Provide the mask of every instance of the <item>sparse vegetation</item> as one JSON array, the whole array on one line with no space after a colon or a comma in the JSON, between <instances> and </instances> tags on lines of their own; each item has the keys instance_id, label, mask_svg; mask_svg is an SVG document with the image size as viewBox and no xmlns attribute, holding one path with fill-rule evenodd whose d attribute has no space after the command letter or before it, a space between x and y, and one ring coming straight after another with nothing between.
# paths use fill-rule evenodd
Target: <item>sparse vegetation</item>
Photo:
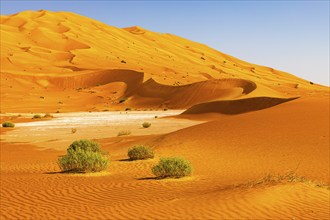
<instances>
[{"instance_id":1,"label":"sparse vegetation","mask_svg":"<svg viewBox=\"0 0 330 220\"><path fill-rule=\"evenodd\" d=\"M73 134L77 132L77 128L71 128L71 133Z\"/></svg>"},{"instance_id":2,"label":"sparse vegetation","mask_svg":"<svg viewBox=\"0 0 330 220\"><path fill-rule=\"evenodd\" d=\"M15 124L12 122L7 121L2 123L2 127L15 127Z\"/></svg>"},{"instance_id":3,"label":"sparse vegetation","mask_svg":"<svg viewBox=\"0 0 330 220\"><path fill-rule=\"evenodd\" d=\"M103 152L102 152L98 143L88 140L82 140L74 141L67 150L67 155L63 156L58 159L58 164L60 168L63 172L96 172L104 170L108 167L109 163L109 159L107 155Z\"/></svg>"},{"instance_id":4,"label":"sparse vegetation","mask_svg":"<svg viewBox=\"0 0 330 220\"><path fill-rule=\"evenodd\" d=\"M154 151L150 148L146 146L142 145L138 145L133 147L128 150L128 156L130 160L142 160L154 158Z\"/></svg>"},{"instance_id":5,"label":"sparse vegetation","mask_svg":"<svg viewBox=\"0 0 330 220\"><path fill-rule=\"evenodd\" d=\"M152 169L152 172L156 177L161 178L169 178L167 177L174 178L178 178L191 175L192 171L192 167L191 163L187 160L179 157L171 157L167 158L161 158L159 164L155 165Z\"/></svg>"},{"instance_id":6,"label":"sparse vegetation","mask_svg":"<svg viewBox=\"0 0 330 220\"><path fill-rule=\"evenodd\" d=\"M241 184L235 185L233 186L236 187L248 187L250 188L255 187L261 185L274 185L282 183L294 183L298 182L307 184L318 187L325 188L329 190L330 190L329 184L327 184L310 180L302 176L296 175L298 174L294 171L289 171L282 174L268 174L257 180Z\"/></svg>"},{"instance_id":7,"label":"sparse vegetation","mask_svg":"<svg viewBox=\"0 0 330 220\"><path fill-rule=\"evenodd\" d=\"M37 114L33 116L33 119L39 119L43 117L39 114Z\"/></svg>"},{"instance_id":8,"label":"sparse vegetation","mask_svg":"<svg viewBox=\"0 0 330 220\"><path fill-rule=\"evenodd\" d=\"M48 113L47 113L42 117L47 118L53 118L54 116Z\"/></svg>"},{"instance_id":9,"label":"sparse vegetation","mask_svg":"<svg viewBox=\"0 0 330 220\"><path fill-rule=\"evenodd\" d=\"M145 122L141 125L145 128L149 128L151 125L151 123L147 122Z\"/></svg>"},{"instance_id":10,"label":"sparse vegetation","mask_svg":"<svg viewBox=\"0 0 330 220\"><path fill-rule=\"evenodd\" d=\"M118 131L118 136L130 135L131 133L132 132L128 130L124 130L119 132Z\"/></svg>"},{"instance_id":11,"label":"sparse vegetation","mask_svg":"<svg viewBox=\"0 0 330 220\"><path fill-rule=\"evenodd\" d=\"M131 111L131 108L126 108L125 111Z\"/></svg>"},{"instance_id":12,"label":"sparse vegetation","mask_svg":"<svg viewBox=\"0 0 330 220\"><path fill-rule=\"evenodd\" d=\"M123 98L119 101L119 103L123 103L128 99L126 98L127 97Z\"/></svg>"}]
</instances>

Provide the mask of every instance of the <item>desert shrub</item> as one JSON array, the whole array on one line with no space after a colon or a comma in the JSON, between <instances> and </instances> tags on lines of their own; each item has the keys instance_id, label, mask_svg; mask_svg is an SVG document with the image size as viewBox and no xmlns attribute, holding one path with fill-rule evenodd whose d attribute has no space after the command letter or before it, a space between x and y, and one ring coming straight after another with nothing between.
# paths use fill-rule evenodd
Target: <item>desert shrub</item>
<instances>
[{"instance_id":1,"label":"desert shrub","mask_svg":"<svg viewBox=\"0 0 330 220\"><path fill-rule=\"evenodd\" d=\"M125 111L131 111L131 108L126 108Z\"/></svg>"},{"instance_id":2,"label":"desert shrub","mask_svg":"<svg viewBox=\"0 0 330 220\"><path fill-rule=\"evenodd\" d=\"M83 150L80 148L76 149L78 150L72 151L71 152L64 156L59 158L58 163L62 171L79 172L98 172L104 170L108 167L109 161L109 160L106 155L103 155L103 154L99 152L87 151Z\"/></svg>"},{"instance_id":3,"label":"desert shrub","mask_svg":"<svg viewBox=\"0 0 330 220\"><path fill-rule=\"evenodd\" d=\"M7 121L7 122L2 123L2 127L15 127L15 124L12 122Z\"/></svg>"},{"instance_id":4,"label":"desert shrub","mask_svg":"<svg viewBox=\"0 0 330 220\"><path fill-rule=\"evenodd\" d=\"M141 125L145 128L149 128L151 125L151 123L147 122L145 122Z\"/></svg>"},{"instance_id":5,"label":"desert shrub","mask_svg":"<svg viewBox=\"0 0 330 220\"><path fill-rule=\"evenodd\" d=\"M119 132L118 131L118 136L130 135L131 133L132 132L128 130L124 130Z\"/></svg>"},{"instance_id":6,"label":"desert shrub","mask_svg":"<svg viewBox=\"0 0 330 220\"><path fill-rule=\"evenodd\" d=\"M73 134L77 132L77 128L71 128L71 133Z\"/></svg>"},{"instance_id":7,"label":"desert shrub","mask_svg":"<svg viewBox=\"0 0 330 220\"><path fill-rule=\"evenodd\" d=\"M42 117L47 118L53 118L53 115L52 115L48 113L47 113Z\"/></svg>"},{"instance_id":8,"label":"desert shrub","mask_svg":"<svg viewBox=\"0 0 330 220\"><path fill-rule=\"evenodd\" d=\"M120 103L124 103L127 99L127 97L122 98L119 102Z\"/></svg>"},{"instance_id":9,"label":"desert shrub","mask_svg":"<svg viewBox=\"0 0 330 220\"><path fill-rule=\"evenodd\" d=\"M33 119L40 119L42 116L38 114L37 114L33 116Z\"/></svg>"},{"instance_id":10,"label":"desert shrub","mask_svg":"<svg viewBox=\"0 0 330 220\"><path fill-rule=\"evenodd\" d=\"M77 172L96 172L104 170L108 167L109 163L109 159L107 155L103 152L101 150L98 144L95 142L87 140L79 140L75 141L68 147L66 155L59 158L58 161L58 165L62 171Z\"/></svg>"},{"instance_id":11,"label":"desert shrub","mask_svg":"<svg viewBox=\"0 0 330 220\"><path fill-rule=\"evenodd\" d=\"M128 156L130 160L141 160L154 158L154 151L150 148L146 146L140 145L138 145L133 147L128 150Z\"/></svg>"},{"instance_id":12,"label":"desert shrub","mask_svg":"<svg viewBox=\"0 0 330 220\"><path fill-rule=\"evenodd\" d=\"M70 150L72 150L74 151L78 149L81 149L85 151L100 152L101 152L101 150L99 144L93 141L84 139L80 139L82 140L77 140L72 143L67 150L68 154Z\"/></svg>"},{"instance_id":13,"label":"desert shrub","mask_svg":"<svg viewBox=\"0 0 330 220\"><path fill-rule=\"evenodd\" d=\"M159 164L155 165L152 169L152 172L156 177L161 178L168 178L166 177L178 178L186 176L191 175L192 171L192 167L190 162L189 161L179 157L171 157L167 158L161 158Z\"/></svg>"}]
</instances>

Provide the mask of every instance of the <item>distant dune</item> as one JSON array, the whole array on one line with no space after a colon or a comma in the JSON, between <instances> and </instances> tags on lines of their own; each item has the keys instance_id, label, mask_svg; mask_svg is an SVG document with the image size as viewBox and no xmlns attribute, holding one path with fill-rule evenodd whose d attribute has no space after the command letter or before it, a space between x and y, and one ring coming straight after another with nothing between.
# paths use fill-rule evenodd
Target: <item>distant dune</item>
<instances>
[{"instance_id":1,"label":"distant dune","mask_svg":"<svg viewBox=\"0 0 330 220\"><path fill-rule=\"evenodd\" d=\"M139 27L119 28L109 26L98 21L69 12L53 12L42 10L40 11L24 11L17 14L6 16L1 16L1 88L2 112L57 111L65 112L69 111L86 110L100 111L104 109L149 108L189 108L197 104L210 101L236 99L261 96L283 98L291 98L305 95L307 91L326 91L326 88L277 70L267 67L251 64L215 50L205 45L198 43L170 34L160 34ZM25 103L29 103L28 108Z\"/></svg>"}]
</instances>

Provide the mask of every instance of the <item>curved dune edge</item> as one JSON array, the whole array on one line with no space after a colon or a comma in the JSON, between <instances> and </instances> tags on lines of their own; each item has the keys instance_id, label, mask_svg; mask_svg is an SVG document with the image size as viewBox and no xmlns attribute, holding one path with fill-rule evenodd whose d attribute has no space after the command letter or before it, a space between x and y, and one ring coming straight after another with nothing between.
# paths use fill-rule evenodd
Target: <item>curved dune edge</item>
<instances>
[{"instance_id":1,"label":"curved dune edge","mask_svg":"<svg viewBox=\"0 0 330 220\"><path fill-rule=\"evenodd\" d=\"M185 85L167 85L157 82L153 78L146 79L145 73L127 69L113 69L109 70L77 70L73 74L51 75L23 75L8 73L2 73L2 77L1 84L5 84L2 99L3 106L9 106L22 109L27 106L22 102L14 102L9 98L15 96L19 99L25 100L29 99L29 107L33 108L34 106L43 105L43 109L55 108L56 101L47 101L53 99L61 100L62 103L69 103L75 108L81 108L81 106L88 106L83 102L89 100L89 105L100 106L106 104L113 107L148 108L160 108L185 109L197 104L215 100L221 100L241 98L247 95L253 96L254 92L257 88L257 84L251 81L242 79L214 79L192 83ZM41 103L39 97L46 97ZM78 103L72 103L73 98L75 101L82 100ZM34 93L21 93L28 90ZM125 104L119 101L124 100ZM66 94L62 93L65 89ZM108 100L111 99L111 105Z\"/></svg>"},{"instance_id":2,"label":"curved dune edge","mask_svg":"<svg viewBox=\"0 0 330 220\"><path fill-rule=\"evenodd\" d=\"M256 111L268 108L287 102L288 102L296 99L300 97L286 98L264 97L254 97L250 98L241 99L233 100L222 100L204 103L198 104L188 109L182 113L182 115L189 114L194 114L215 113L227 114L229 115L246 113L247 112Z\"/></svg>"},{"instance_id":3,"label":"curved dune edge","mask_svg":"<svg viewBox=\"0 0 330 220\"><path fill-rule=\"evenodd\" d=\"M132 93L127 93L128 96L132 96L128 102L134 106L142 107L145 106L154 107L183 108L188 108L196 104L212 100L223 99L231 99L241 97L251 93L257 88L257 85L251 81L240 79L216 79L192 83L187 85L175 86L166 85L159 83L152 79L150 79L145 82Z\"/></svg>"}]
</instances>

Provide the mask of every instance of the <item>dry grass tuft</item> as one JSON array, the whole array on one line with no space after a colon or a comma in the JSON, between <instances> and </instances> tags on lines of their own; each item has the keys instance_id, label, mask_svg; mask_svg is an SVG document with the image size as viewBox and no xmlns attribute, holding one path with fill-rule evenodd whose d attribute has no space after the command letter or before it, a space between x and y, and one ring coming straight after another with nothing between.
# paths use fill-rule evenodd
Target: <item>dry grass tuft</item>
<instances>
[{"instance_id":1,"label":"dry grass tuft","mask_svg":"<svg viewBox=\"0 0 330 220\"><path fill-rule=\"evenodd\" d=\"M117 133L119 134L116 136L120 136L129 135L131 134L131 131L128 130L124 130Z\"/></svg>"}]
</instances>

